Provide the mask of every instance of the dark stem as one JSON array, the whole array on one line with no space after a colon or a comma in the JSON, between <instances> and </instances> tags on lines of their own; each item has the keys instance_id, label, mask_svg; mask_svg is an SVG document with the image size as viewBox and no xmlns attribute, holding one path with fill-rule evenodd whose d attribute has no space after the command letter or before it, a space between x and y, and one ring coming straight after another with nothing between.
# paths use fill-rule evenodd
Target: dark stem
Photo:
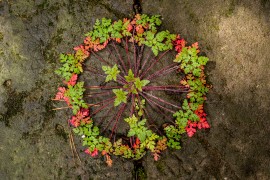
<instances>
[{"instance_id":1,"label":"dark stem","mask_svg":"<svg viewBox=\"0 0 270 180\"><path fill-rule=\"evenodd\" d=\"M144 115L146 119L148 119L151 123L152 124L153 124L155 128L159 133L160 135L164 135L163 134L156 126L153 119L152 120L151 116L149 116L148 112L145 108L144 110L144 114L145 112L146 116ZM151 106L151 105L150 104L150 106ZM153 107L152 106L152 108L153 108Z\"/></svg>"},{"instance_id":2,"label":"dark stem","mask_svg":"<svg viewBox=\"0 0 270 180\"><path fill-rule=\"evenodd\" d=\"M97 54L92 50L91 49L91 53L94 54L95 57L97 58L101 61L110 66L112 66L112 64L111 64L105 60L100 56Z\"/></svg>"},{"instance_id":3,"label":"dark stem","mask_svg":"<svg viewBox=\"0 0 270 180\"><path fill-rule=\"evenodd\" d=\"M171 69L172 68L179 67L174 65L177 65L177 63L172 63L174 64L171 64L161 69L162 70L154 71L156 72L152 74L147 77L146 79L150 80L154 77L158 75L159 75L159 76L164 74L166 71Z\"/></svg>"},{"instance_id":4,"label":"dark stem","mask_svg":"<svg viewBox=\"0 0 270 180\"><path fill-rule=\"evenodd\" d=\"M106 102L110 102L110 101L115 99L115 97L111 97L113 98L109 98L94 104L92 105L97 105L104 104Z\"/></svg>"},{"instance_id":5,"label":"dark stem","mask_svg":"<svg viewBox=\"0 0 270 180\"><path fill-rule=\"evenodd\" d=\"M121 65L120 66L118 61L119 61L121 60L117 60L115 56L115 54L113 54L114 58L112 58L115 63L117 64L121 71L122 74L124 71ZM112 53L112 51L108 48L110 47L106 48L105 48L109 54L110 55L108 56L109 58Z\"/></svg>"},{"instance_id":6,"label":"dark stem","mask_svg":"<svg viewBox=\"0 0 270 180\"><path fill-rule=\"evenodd\" d=\"M137 63L137 71L135 75L138 76L139 75L139 71L141 63L141 59L144 51L144 47L146 46L142 45L139 49L140 49L140 51Z\"/></svg>"},{"instance_id":7,"label":"dark stem","mask_svg":"<svg viewBox=\"0 0 270 180\"><path fill-rule=\"evenodd\" d=\"M100 122L102 122L98 125L100 126L103 125L105 118L107 118L109 113L111 113L113 108L116 106L112 106L112 107L108 109L106 113L102 118ZM107 125L103 131L100 133L103 134L105 130L106 130L108 125ZM96 118L97 118L97 117L96 116Z\"/></svg>"},{"instance_id":8,"label":"dark stem","mask_svg":"<svg viewBox=\"0 0 270 180\"><path fill-rule=\"evenodd\" d=\"M126 107L126 103L124 103L124 105L123 103L121 107L120 107L118 112L117 115L113 128L111 133L110 138L111 139L113 134L114 134L115 131L116 133L117 125L117 124L122 115L122 114L124 111Z\"/></svg>"},{"instance_id":9,"label":"dark stem","mask_svg":"<svg viewBox=\"0 0 270 180\"><path fill-rule=\"evenodd\" d=\"M115 44L114 40L113 42L113 45L116 51L121 62L125 72L126 74L128 72L125 64L124 63L122 56L121 56L117 47Z\"/></svg>"},{"instance_id":10,"label":"dark stem","mask_svg":"<svg viewBox=\"0 0 270 180\"><path fill-rule=\"evenodd\" d=\"M151 108L155 111L161 114L167 119L174 124L176 123L171 119L173 118L170 117L166 114L153 104L150 102L148 102Z\"/></svg>"},{"instance_id":11,"label":"dark stem","mask_svg":"<svg viewBox=\"0 0 270 180\"><path fill-rule=\"evenodd\" d=\"M140 75L140 79L141 79L146 75L149 70L151 70L154 65L165 55L170 51L169 50L165 51L161 56L160 54L160 57L156 59L153 63L152 62L150 66L145 72L144 70L144 74L143 72L141 76Z\"/></svg>"},{"instance_id":12,"label":"dark stem","mask_svg":"<svg viewBox=\"0 0 270 180\"><path fill-rule=\"evenodd\" d=\"M115 98L114 98L109 101L105 101L107 102L108 102L108 103L102 106L92 113L91 116L92 116L103 110L104 108L108 107L109 104L113 103L113 102Z\"/></svg>"},{"instance_id":13,"label":"dark stem","mask_svg":"<svg viewBox=\"0 0 270 180\"><path fill-rule=\"evenodd\" d=\"M92 93L86 94L87 98L91 98L91 97L95 98L96 97L103 96L107 95L112 94L112 91L107 92L109 91L105 92L95 93Z\"/></svg>"},{"instance_id":14,"label":"dark stem","mask_svg":"<svg viewBox=\"0 0 270 180\"><path fill-rule=\"evenodd\" d=\"M181 109L183 109L181 107L173 104L165 100L160 98L148 93L144 92L141 92L159 101L160 102L161 102L165 104L170 105L176 108Z\"/></svg>"},{"instance_id":15,"label":"dark stem","mask_svg":"<svg viewBox=\"0 0 270 180\"><path fill-rule=\"evenodd\" d=\"M145 66L150 59L151 53L153 51L150 50L146 59L145 59L143 64L140 70L141 71L140 76L141 74L142 73ZM151 61L155 59L155 57L153 57Z\"/></svg>"},{"instance_id":16,"label":"dark stem","mask_svg":"<svg viewBox=\"0 0 270 180\"><path fill-rule=\"evenodd\" d=\"M128 40L126 36L125 41L125 48L128 59L129 69L131 69L131 62L130 58L129 53ZM123 43L124 45L124 41L123 39Z\"/></svg>"},{"instance_id":17,"label":"dark stem","mask_svg":"<svg viewBox=\"0 0 270 180\"><path fill-rule=\"evenodd\" d=\"M136 73L137 69L136 65L137 67L137 54L134 40L133 38L133 50L134 52L133 51L134 55L134 71L132 72ZM135 28L133 28L133 37L134 37Z\"/></svg>"},{"instance_id":18,"label":"dark stem","mask_svg":"<svg viewBox=\"0 0 270 180\"><path fill-rule=\"evenodd\" d=\"M146 86L142 88L144 92L145 91L164 91L179 92L183 93L185 92L189 92L189 89L187 87L183 86L175 86L171 85L173 86L167 85L169 86Z\"/></svg>"},{"instance_id":19,"label":"dark stem","mask_svg":"<svg viewBox=\"0 0 270 180\"><path fill-rule=\"evenodd\" d=\"M144 97L149 103L152 103L157 106L165 110L174 114L175 112L170 109L167 108L163 106L148 98L141 93L139 94Z\"/></svg>"}]
</instances>

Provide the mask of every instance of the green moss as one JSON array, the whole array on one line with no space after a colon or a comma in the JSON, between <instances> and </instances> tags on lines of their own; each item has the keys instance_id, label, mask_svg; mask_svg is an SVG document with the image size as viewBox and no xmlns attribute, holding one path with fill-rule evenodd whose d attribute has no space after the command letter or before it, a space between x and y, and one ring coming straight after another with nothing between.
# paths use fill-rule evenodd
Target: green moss
<instances>
[{"instance_id":1,"label":"green moss","mask_svg":"<svg viewBox=\"0 0 270 180\"><path fill-rule=\"evenodd\" d=\"M55 127L55 131L56 135L57 135L61 137L67 142L69 137L68 135L68 131L67 133L66 131L62 125L58 124L56 124Z\"/></svg>"},{"instance_id":2,"label":"green moss","mask_svg":"<svg viewBox=\"0 0 270 180\"><path fill-rule=\"evenodd\" d=\"M4 36L2 32L0 32L0 42L3 41Z\"/></svg>"},{"instance_id":3,"label":"green moss","mask_svg":"<svg viewBox=\"0 0 270 180\"><path fill-rule=\"evenodd\" d=\"M8 89L9 94L8 98L5 104L4 104L7 109L6 113L4 114L0 114L0 121L2 121L4 122L6 126L10 126L10 118L16 115L21 112L22 112L23 108L23 103L24 99L28 96L28 93L26 92L21 92L19 93L13 90L11 90L7 87L9 90ZM9 84L4 83L4 86L6 86Z\"/></svg>"},{"instance_id":4,"label":"green moss","mask_svg":"<svg viewBox=\"0 0 270 180\"><path fill-rule=\"evenodd\" d=\"M164 174L165 172L165 166L163 161L161 160L160 160L155 163L158 171Z\"/></svg>"},{"instance_id":5,"label":"green moss","mask_svg":"<svg viewBox=\"0 0 270 180\"><path fill-rule=\"evenodd\" d=\"M147 178L147 176L144 168L142 167L141 167L137 169L135 173L135 177L137 177L134 179L142 180L146 180Z\"/></svg>"},{"instance_id":6,"label":"green moss","mask_svg":"<svg viewBox=\"0 0 270 180\"><path fill-rule=\"evenodd\" d=\"M236 6L235 0L232 0L230 3L229 7L228 8L225 12L225 16L228 17L230 17L233 13L235 9L235 5Z\"/></svg>"}]
</instances>

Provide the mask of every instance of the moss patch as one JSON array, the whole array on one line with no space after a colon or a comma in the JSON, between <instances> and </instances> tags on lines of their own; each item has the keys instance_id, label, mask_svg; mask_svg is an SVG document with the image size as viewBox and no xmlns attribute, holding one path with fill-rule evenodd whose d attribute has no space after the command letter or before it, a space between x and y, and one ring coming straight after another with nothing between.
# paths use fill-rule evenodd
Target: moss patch
<instances>
[{"instance_id":1,"label":"moss patch","mask_svg":"<svg viewBox=\"0 0 270 180\"><path fill-rule=\"evenodd\" d=\"M28 96L28 93L26 92L21 92L19 93L14 90L9 90L8 93L8 98L6 102L4 104L7 109L7 112L4 114L0 114L0 121L2 121L4 122L6 126L10 126L10 118L14 116L23 111L23 109L22 107L24 99ZM5 87L5 85L7 86L9 82L10 81L6 81L4 84Z\"/></svg>"}]
</instances>

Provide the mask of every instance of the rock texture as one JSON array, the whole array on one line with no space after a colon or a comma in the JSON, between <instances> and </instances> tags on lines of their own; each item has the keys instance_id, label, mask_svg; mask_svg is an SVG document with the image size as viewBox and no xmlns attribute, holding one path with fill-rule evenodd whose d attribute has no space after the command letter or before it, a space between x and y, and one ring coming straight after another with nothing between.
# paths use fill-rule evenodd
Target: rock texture
<instances>
[{"instance_id":1,"label":"rock texture","mask_svg":"<svg viewBox=\"0 0 270 180\"><path fill-rule=\"evenodd\" d=\"M103 159L93 159L85 155L78 139L74 138L82 162L72 155L69 145L69 129L66 121L71 115L65 111L52 111L56 104L50 100L54 97L57 87L61 82L53 71L59 66L58 55L63 52L72 51L72 47L80 43L83 39L83 34L90 29L97 18L107 17L114 19L133 16L132 1L124 0L100 0L77 1L69 0L58 1L52 0L28 0L12 1L0 0L0 148L0 179L130 179L135 178L162 179L270 179L270 140L269 118L270 60L270 2L266 0L227 0L223 1L209 0L143 0L141 6L144 13L162 15L163 21L162 29L167 29L174 33L179 33L190 43L198 41L203 52L209 57L210 61L207 66L208 81L213 85L213 89L209 92L206 108L211 126L210 131L199 132L194 138L183 138L183 149L176 151L168 151L161 157L160 161L154 162L150 154L142 160L142 168L135 168L133 162L113 157L114 163L112 169L106 166Z\"/></svg>"}]
</instances>

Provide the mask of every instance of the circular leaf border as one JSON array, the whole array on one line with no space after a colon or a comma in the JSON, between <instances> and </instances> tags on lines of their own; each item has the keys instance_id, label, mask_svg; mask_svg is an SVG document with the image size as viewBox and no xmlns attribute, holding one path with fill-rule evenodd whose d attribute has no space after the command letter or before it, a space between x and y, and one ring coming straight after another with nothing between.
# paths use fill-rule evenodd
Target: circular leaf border
<instances>
[{"instance_id":1,"label":"circular leaf border","mask_svg":"<svg viewBox=\"0 0 270 180\"><path fill-rule=\"evenodd\" d=\"M74 114L69 121L70 125L74 127L73 131L82 137L83 141L83 146L87 146L86 153L92 156L97 156L99 152L106 157L106 162L110 167L112 164L111 155L121 156L125 158L139 159L143 157L148 149L157 161L162 151L169 147L173 149L180 149L180 138L185 132L189 137L193 136L197 129L206 129L211 127L207 121L203 106L209 87L206 83L204 68L209 58L199 55L200 51L197 42L190 46L186 46L186 41L177 34L171 34L168 30L164 31L158 32L156 27L161 25L161 20L159 15L150 16L143 14L138 14L132 19L123 18L125 19L112 22L112 20L104 18L97 20L92 31L86 34L84 43L74 48L75 53L63 54L60 55L60 62L64 65L54 72L64 78L64 82L65 86L59 88L54 100L65 101ZM168 125L164 127L165 136L160 136L151 131L146 126L140 127L149 133L142 142L135 133L136 138L130 145L122 143L122 138L112 143L109 138L100 135L99 128L94 125L94 121L90 116L88 104L83 100L84 86L84 82L77 81L79 76L83 71L83 63L92 53L104 49L110 41L121 42L122 38L129 38L129 41L137 43L138 46L145 45L151 49L156 57L160 52L174 49L177 53L174 62L179 63L179 67L186 76L179 83L189 89L187 97L182 103L182 109L178 111L173 115L175 119L175 125ZM133 115L133 117L129 117L125 119L131 126L131 122L136 125L140 122L139 118Z\"/></svg>"}]
</instances>

